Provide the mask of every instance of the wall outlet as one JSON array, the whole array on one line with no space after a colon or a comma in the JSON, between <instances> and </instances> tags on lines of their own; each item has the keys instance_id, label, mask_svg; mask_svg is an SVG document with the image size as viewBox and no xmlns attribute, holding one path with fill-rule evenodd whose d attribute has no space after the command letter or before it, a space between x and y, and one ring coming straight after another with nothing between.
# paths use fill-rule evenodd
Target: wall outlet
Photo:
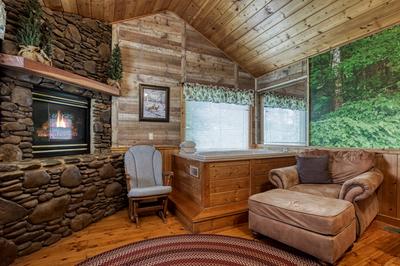
<instances>
[{"instance_id":1,"label":"wall outlet","mask_svg":"<svg viewBox=\"0 0 400 266\"><path fill-rule=\"evenodd\" d=\"M198 178L199 176L199 171L198 167L191 165L190 165L189 169L189 173L190 175Z\"/></svg>"},{"instance_id":2,"label":"wall outlet","mask_svg":"<svg viewBox=\"0 0 400 266\"><path fill-rule=\"evenodd\" d=\"M148 133L148 136L149 140L153 140L154 139L154 135L153 132L149 132L151 133Z\"/></svg>"}]
</instances>

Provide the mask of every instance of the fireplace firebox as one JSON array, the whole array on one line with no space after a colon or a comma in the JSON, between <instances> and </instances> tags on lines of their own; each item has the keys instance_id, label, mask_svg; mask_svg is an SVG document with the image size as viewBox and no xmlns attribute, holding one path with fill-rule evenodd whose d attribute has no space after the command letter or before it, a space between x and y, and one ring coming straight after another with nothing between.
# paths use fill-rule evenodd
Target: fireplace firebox
<instances>
[{"instance_id":1,"label":"fireplace firebox","mask_svg":"<svg viewBox=\"0 0 400 266\"><path fill-rule=\"evenodd\" d=\"M43 88L35 88L32 93L33 99L33 121L34 125L33 142L33 153L34 157L41 157L90 153L90 103L88 98L63 92L53 91Z\"/></svg>"}]
</instances>

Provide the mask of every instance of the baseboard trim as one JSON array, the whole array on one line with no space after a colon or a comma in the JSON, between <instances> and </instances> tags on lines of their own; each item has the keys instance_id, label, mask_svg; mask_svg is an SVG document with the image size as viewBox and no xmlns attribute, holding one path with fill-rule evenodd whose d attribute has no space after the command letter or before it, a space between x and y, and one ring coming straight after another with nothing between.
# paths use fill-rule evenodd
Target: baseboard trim
<instances>
[{"instance_id":1,"label":"baseboard trim","mask_svg":"<svg viewBox=\"0 0 400 266\"><path fill-rule=\"evenodd\" d=\"M380 214L378 214L376 218L379 221L381 221L397 227L400 227L400 218L396 218Z\"/></svg>"}]
</instances>

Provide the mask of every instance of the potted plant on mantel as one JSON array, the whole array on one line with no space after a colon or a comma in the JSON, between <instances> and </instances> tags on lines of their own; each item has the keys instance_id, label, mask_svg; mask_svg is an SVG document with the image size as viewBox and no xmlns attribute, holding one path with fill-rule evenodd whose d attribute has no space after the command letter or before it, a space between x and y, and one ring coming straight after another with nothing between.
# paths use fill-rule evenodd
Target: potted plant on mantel
<instances>
[{"instance_id":1,"label":"potted plant on mantel","mask_svg":"<svg viewBox=\"0 0 400 266\"><path fill-rule=\"evenodd\" d=\"M121 53L119 46L116 44L112 52L111 58L109 64L108 73L108 77L107 81L108 85L114 86L115 87L119 89L121 89L120 82L122 78L122 74L123 70L122 68Z\"/></svg>"},{"instance_id":2,"label":"potted plant on mantel","mask_svg":"<svg viewBox=\"0 0 400 266\"><path fill-rule=\"evenodd\" d=\"M47 65L51 65L51 61L49 51L51 51L51 29L43 25L41 21L41 15L42 11L39 2L36 0L26 0L23 16L20 19L20 21L16 36L20 49L18 55L23 57L29 59L43 63Z\"/></svg>"}]
</instances>

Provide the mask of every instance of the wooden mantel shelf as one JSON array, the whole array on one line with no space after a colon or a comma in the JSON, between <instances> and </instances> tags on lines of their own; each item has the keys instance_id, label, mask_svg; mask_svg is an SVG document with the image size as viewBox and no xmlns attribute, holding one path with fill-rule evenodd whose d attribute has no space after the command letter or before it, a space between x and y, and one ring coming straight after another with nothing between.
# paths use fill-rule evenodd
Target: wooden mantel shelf
<instances>
[{"instance_id":1,"label":"wooden mantel shelf","mask_svg":"<svg viewBox=\"0 0 400 266\"><path fill-rule=\"evenodd\" d=\"M100 82L75 74L55 67L50 66L28 59L18 56L11 55L5 54L0 53L0 67L16 70L33 74L43 77L77 86L86 88L91 90L95 90L99 92L109 94L115 96L119 96L119 90L116 88Z\"/></svg>"}]
</instances>

